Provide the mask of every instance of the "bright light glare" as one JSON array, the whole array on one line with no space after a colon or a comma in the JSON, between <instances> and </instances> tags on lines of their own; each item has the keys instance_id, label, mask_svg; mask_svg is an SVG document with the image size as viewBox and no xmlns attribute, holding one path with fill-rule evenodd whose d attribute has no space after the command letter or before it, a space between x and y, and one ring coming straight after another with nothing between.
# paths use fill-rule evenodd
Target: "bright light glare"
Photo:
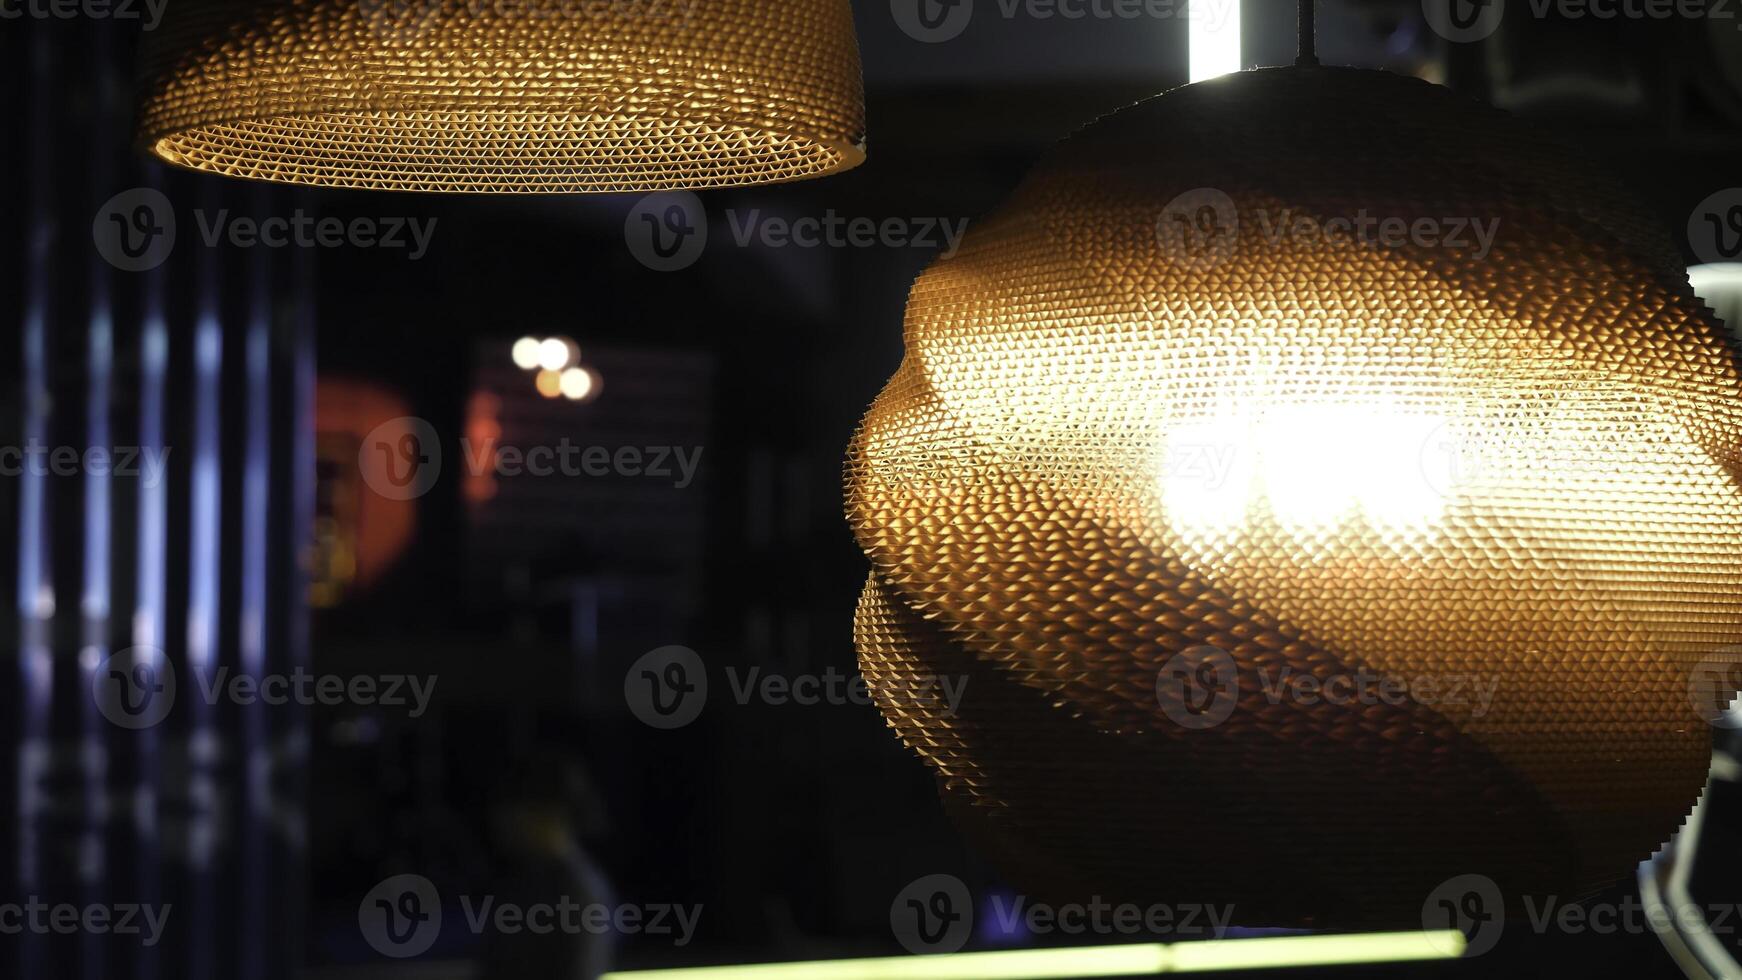
<instances>
[{"instance_id":1,"label":"bright light glare","mask_svg":"<svg viewBox=\"0 0 1742 980\"><path fill-rule=\"evenodd\" d=\"M516 366L524 370L532 370L540 367L541 345L538 339L529 336L521 338L515 342L512 348L512 358Z\"/></svg>"},{"instance_id":2,"label":"bright light glare","mask_svg":"<svg viewBox=\"0 0 1742 980\"><path fill-rule=\"evenodd\" d=\"M1742 290L1742 263L1717 263L1695 266L1689 269L1690 284L1697 295L1709 301L1707 292L1732 291Z\"/></svg>"},{"instance_id":3,"label":"bright light glare","mask_svg":"<svg viewBox=\"0 0 1742 980\"><path fill-rule=\"evenodd\" d=\"M591 374L583 368L575 367L563 371L560 376L560 388L562 395L570 400L580 401L586 398L592 391L594 382Z\"/></svg>"},{"instance_id":4,"label":"bright light glare","mask_svg":"<svg viewBox=\"0 0 1742 980\"><path fill-rule=\"evenodd\" d=\"M536 377L535 385L539 393L547 398L557 398L562 392L562 385L561 376L556 370L541 370Z\"/></svg>"},{"instance_id":5,"label":"bright light glare","mask_svg":"<svg viewBox=\"0 0 1742 980\"><path fill-rule=\"evenodd\" d=\"M1181 943L1165 946L1171 955L1168 968L1162 972L1185 973L1416 961L1457 958L1463 954L1467 940L1461 930L1450 930L1360 934L1270 937L1250 939Z\"/></svg>"},{"instance_id":6,"label":"bright light glare","mask_svg":"<svg viewBox=\"0 0 1742 980\"><path fill-rule=\"evenodd\" d=\"M1689 271L1689 279L1694 292L1723 320L1733 336L1742 333L1742 263L1718 263L1692 267Z\"/></svg>"},{"instance_id":7,"label":"bright light glare","mask_svg":"<svg viewBox=\"0 0 1742 980\"><path fill-rule=\"evenodd\" d=\"M571 364L572 352L571 345L565 340L558 338L552 338L544 341L540 347L538 366L547 371L560 371Z\"/></svg>"},{"instance_id":8,"label":"bright light glare","mask_svg":"<svg viewBox=\"0 0 1742 980\"><path fill-rule=\"evenodd\" d=\"M1166 449L1162 472L1163 497L1171 518L1177 514L1197 536L1218 537L1236 530L1245 519L1254 474L1251 421L1233 413L1176 429Z\"/></svg>"},{"instance_id":9,"label":"bright light glare","mask_svg":"<svg viewBox=\"0 0 1742 980\"><path fill-rule=\"evenodd\" d=\"M1196 83L1239 71L1241 67L1241 0L1188 0L1187 12L1189 55L1189 81Z\"/></svg>"},{"instance_id":10,"label":"bright light glare","mask_svg":"<svg viewBox=\"0 0 1742 980\"><path fill-rule=\"evenodd\" d=\"M1256 429L1256 450L1265 494L1278 521L1285 529L1298 534L1332 529L1354 508L1361 475L1358 463L1362 456L1390 450L1392 454L1411 447L1364 446L1363 420L1350 407L1308 405L1270 413Z\"/></svg>"},{"instance_id":11,"label":"bright light glare","mask_svg":"<svg viewBox=\"0 0 1742 980\"><path fill-rule=\"evenodd\" d=\"M1175 534L1201 546L1235 533L1265 505L1282 529L1304 540L1327 535L1358 516L1377 529L1393 532L1422 531L1441 516L1454 481L1447 473L1445 419L1435 414L1405 412L1382 405L1334 404L1271 405L1262 413L1236 409L1173 429L1164 448L1159 482L1163 509Z\"/></svg>"},{"instance_id":12,"label":"bright light glare","mask_svg":"<svg viewBox=\"0 0 1742 980\"><path fill-rule=\"evenodd\" d=\"M1437 932L1407 932L1349 935L1293 936L1199 942L1011 951L622 972L605 974L604 980L1039 980L1211 972L1230 970L1344 965L1450 959L1460 956L1466 939L1457 929Z\"/></svg>"},{"instance_id":13,"label":"bright light glare","mask_svg":"<svg viewBox=\"0 0 1742 980\"><path fill-rule=\"evenodd\" d=\"M1355 473L1356 497L1361 513L1381 530L1421 532L1442 516L1447 499L1461 481L1481 475L1477 466L1481 461L1468 459L1468 453L1460 453L1452 431L1444 417L1430 414L1370 414L1363 420L1366 444L1349 462Z\"/></svg>"}]
</instances>

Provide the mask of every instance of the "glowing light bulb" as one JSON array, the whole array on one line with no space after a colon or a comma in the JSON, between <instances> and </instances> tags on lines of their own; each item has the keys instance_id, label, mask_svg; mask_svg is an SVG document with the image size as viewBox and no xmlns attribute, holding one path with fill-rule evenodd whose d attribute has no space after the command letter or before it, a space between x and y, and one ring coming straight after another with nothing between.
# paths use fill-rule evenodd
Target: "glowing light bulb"
<instances>
[{"instance_id":1,"label":"glowing light bulb","mask_svg":"<svg viewBox=\"0 0 1742 980\"><path fill-rule=\"evenodd\" d=\"M532 370L539 367L542 345L538 339L529 336L521 338L515 342L512 348L512 358L516 366L524 370Z\"/></svg>"},{"instance_id":2,"label":"glowing light bulb","mask_svg":"<svg viewBox=\"0 0 1742 980\"><path fill-rule=\"evenodd\" d=\"M1449 444L1447 419L1439 415L1392 414L1380 409L1368 415L1366 421L1367 448L1355 462L1359 468L1353 489L1361 512L1370 523L1388 531L1423 531L1441 516L1457 481L1455 446Z\"/></svg>"},{"instance_id":3,"label":"glowing light bulb","mask_svg":"<svg viewBox=\"0 0 1742 980\"><path fill-rule=\"evenodd\" d=\"M578 401L585 399L591 393L594 386L594 380L591 373L583 368L573 367L561 372L559 385L563 396L571 400Z\"/></svg>"},{"instance_id":4,"label":"glowing light bulb","mask_svg":"<svg viewBox=\"0 0 1742 980\"><path fill-rule=\"evenodd\" d=\"M1263 490L1280 525L1296 534L1311 535L1332 529L1354 505L1354 471L1360 455L1363 434L1354 413L1341 406L1303 405L1284 407L1266 414L1259 429L1259 468Z\"/></svg>"},{"instance_id":5,"label":"glowing light bulb","mask_svg":"<svg viewBox=\"0 0 1742 980\"><path fill-rule=\"evenodd\" d=\"M570 365L578 353L571 342L560 338L546 339L541 345L539 352L538 367L548 371L561 371Z\"/></svg>"},{"instance_id":6,"label":"glowing light bulb","mask_svg":"<svg viewBox=\"0 0 1742 980\"><path fill-rule=\"evenodd\" d=\"M1251 496L1256 454L1249 420L1233 413L1182 426L1173 432L1164 449L1161 475L1163 499L1175 531L1190 539L1214 539L1237 529L1245 519Z\"/></svg>"},{"instance_id":7,"label":"glowing light bulb","mask_svg":"<svg viewBox=\"0 0 1742 980\"><path fill-rule=\"evenodd\" d=\"M1164 514L1175 533L1198 549L1238 533L1259 514L1261 502L1282 529L1305 546L1323 542L1353 519L1379 531L1424 532L1440 517L1457 480L1457 450L1443 415L1414 413L1379 404L1277 402L1257 412L1234 406L1214 417L1183 425L1170 432L1164 448L1160 488Z\"/></svg>"}]
</instances>

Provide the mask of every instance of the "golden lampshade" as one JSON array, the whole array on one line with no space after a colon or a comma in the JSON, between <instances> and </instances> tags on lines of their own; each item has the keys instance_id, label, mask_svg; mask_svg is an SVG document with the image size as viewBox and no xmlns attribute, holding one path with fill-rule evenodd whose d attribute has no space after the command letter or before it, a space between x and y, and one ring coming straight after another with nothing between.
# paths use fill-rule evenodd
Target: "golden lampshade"
<instances>
[{"instance_id":1,"label":"golden lampshade","mask_svg":"<svg viewBox=\"0 0 1742 980\"><path fill-rule=\"evenodd\" d=\"M1248 72L1182 88L1102 119L1059 146L1003 205L917 280L907 309L904 362L871 408L849 450L847 514L872 567L854 628L863 670L890 726L934 771L952 813L1031 892L1126 901L1231 903L1237 923L1418 926L1435 888L1467 874L1487 877L1505 894L1574 899L1624 877L1678 828L1704 784L1711 734L1690 691L1704 664L1733 662L1742 631L1742 420L1737 349L1690 290L1673 248L1625 196L1524 123L1425 82L1376 72L1306 66ZM935 675L969 679L958 707L899 695Z\"/></svg>"},{"instance_id":2,"label":"golden lampshade","mask_svg":"<svg viewBox=\"0 0 1742 980\"><path fill-rule=\"evenodd\" d=\"M196 0L186 0L145 43L139 141L169 163L238 177L323 186L442 192L604 192L716 187L796 180L848 169L864 160L863 97L857 43L847 0Z\"/></svg>"}]
</instances>

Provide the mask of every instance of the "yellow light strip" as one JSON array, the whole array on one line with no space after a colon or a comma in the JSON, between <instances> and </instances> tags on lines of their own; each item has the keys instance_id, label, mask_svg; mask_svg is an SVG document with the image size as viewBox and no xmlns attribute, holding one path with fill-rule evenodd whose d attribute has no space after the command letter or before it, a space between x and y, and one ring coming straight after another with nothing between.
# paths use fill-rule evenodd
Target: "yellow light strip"
<instances>
[{"instance_id":1,"label":"yellow light strip","mask_svg":"<svg viewBox=\"0 0 1742 980\"><path fill-rule=\"evenodd\" d=\"M1244 969L1260 969L1416 961L1457 958L1464 950L1467 938L1457 930L1359 934L1295 936L1175 944L1165 948L1171 952L1171 973L1192 973Z\"/></svg>"},{"instance_id":2,"label":"yellow light strip","mask_svg":"<svg viewBox=\"0 0 1742 980\"><path fill-rule=\"evenodd\" d=\"M725 966L608 973L602 980L919 980L1046 980L1312 966L1328 966L1457 958L1464 950L1465 938L1457 929L1438 932L1407 932L1348 935L1295 936L1172 944L1150 944Z\"/></svg>"}]
</instances>

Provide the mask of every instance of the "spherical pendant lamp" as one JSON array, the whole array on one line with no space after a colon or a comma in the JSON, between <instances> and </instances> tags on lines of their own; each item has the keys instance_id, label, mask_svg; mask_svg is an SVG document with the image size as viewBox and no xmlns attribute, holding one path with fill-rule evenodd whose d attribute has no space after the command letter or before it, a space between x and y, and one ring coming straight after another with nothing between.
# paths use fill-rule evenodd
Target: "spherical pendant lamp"
<instances>
[{"instance_id":1,"label":"spherical pendant lamp","mask_svg":"<svg viewBox=\"0 0 1742 980\"><path fill-rule=\"evenodd\" d=\"M606 192L747 185L808 178L851 168L864 159L863 98L857 44L847 0L264 0L186 0L145 41L140 143L168 163L232 176L300 184L392 190L478 192Z\"/></svg>"},{"instance_id":2,"label":"spherical pendant lamp","mask_svg":"<svg viewBox=\"0 0 1742 980\"><path fill-rule=\"evenodd\" d=\"M936 773L948 808L1029 892L1130 901L1231 903L1238 924L1417 927L1434 890L1466 874L1490 878L1504 895L1571 900L1625 877L1681 824L1705 780L1710 735L1689 690L1703 663L1730 659L1742 633L1742 405L1737 350L1692 293L1675 251L1639 208L1529 126L1432 84L1384 73L1306 66L1246 72L1178 89L1100 120L1059 146L1002 206L917 280L906 312L906 357L856 433L848 459L848 517L872 567L854 629L863 669L891 727ZM933 675L970 678L958 707L894 695Z\"/></svg>"}]
</instances>

